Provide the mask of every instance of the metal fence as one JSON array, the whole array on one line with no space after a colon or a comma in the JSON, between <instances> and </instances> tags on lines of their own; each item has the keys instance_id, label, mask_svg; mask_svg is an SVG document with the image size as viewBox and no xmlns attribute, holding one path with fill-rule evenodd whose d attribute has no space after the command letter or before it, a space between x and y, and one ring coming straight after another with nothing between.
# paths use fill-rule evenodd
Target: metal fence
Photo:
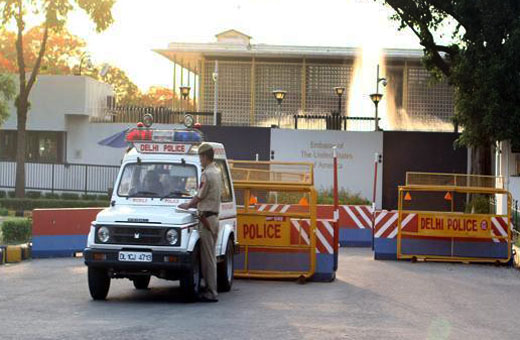
<instances>
[{"instance_id":1,"label":"metal fence","mask_svg":"<svg viewBox=\"0 0 520 340\"><path fill-rule=\"evenodd\" d=\"M88 193L107 193L109 188L112 188L119 170L119 166L94 165L82 164L35 163L25 163L26 190L56 191ZM15 162L2 161L0 164L0 188L15 188L16 166Z\"/></svg>"},{"instance_id":2,"label":"metal fence","mask_svg":"<svg viewBox=\"0 0 520 340\"><path fill-rule=\"evenodd\" d=\"M185 114L188 113L192 115L195 119L195 121L205 125L213 125L214 121L214 112L209 112L175 111L170 108L164 107L151 107L129 106L115 106L107 108L104 112L104 115L100 116L91 117L90 121L94 123L136 123L143 120L144 114L152 114L155 123L170 124L182 124ZM217 125L220 125L220 113L217 113Z\"/></svg>"},{"instance_id":3,"label":"metal fence","mask_svg":"<svg viewBox=\"0 0 520 340\"><path fill-rule=\"evenodd\" d=\"M305 129L328 130L374 131L375 129L375 118L369 117L359 117L341 116L334 114L327 115L293 115L294 123L294 129Z\"/></svg>"}]
</instances>

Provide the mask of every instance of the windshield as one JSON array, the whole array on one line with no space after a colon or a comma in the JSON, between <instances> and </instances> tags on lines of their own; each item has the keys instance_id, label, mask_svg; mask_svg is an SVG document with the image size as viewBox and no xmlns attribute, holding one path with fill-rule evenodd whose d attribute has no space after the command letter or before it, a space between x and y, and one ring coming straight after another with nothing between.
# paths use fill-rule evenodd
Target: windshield
<instances>
[{"instance_id":1,"label":"windshield","mask_svg":"<svg viewBox=\"0 0 520 340\"><path fill-rule=\"evenodd\" d=\"M120 197L143 197L166 198L190 198L196 194L198 185L197 174L197 170L195 166L186 164L158 163L133 163L125 165L117 192Z\"/></svg>"}]
</instances>

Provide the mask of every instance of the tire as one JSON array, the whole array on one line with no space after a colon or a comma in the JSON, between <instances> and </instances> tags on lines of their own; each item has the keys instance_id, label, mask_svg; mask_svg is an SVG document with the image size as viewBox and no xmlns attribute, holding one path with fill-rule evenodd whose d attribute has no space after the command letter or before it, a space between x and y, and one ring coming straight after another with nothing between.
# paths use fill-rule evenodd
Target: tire
<instances>
[{"instance_id":1,"label":"tire","mask_svg":"<svg viewBox=\"0 0 520 340\"><path fill-rule=\"evenodd\" d=\"M145 275L147 276L138 276L132 279L135 288L139 290L143 290L148 288L151 276L149 275Z\"/></svg>"},{"instance_id":2,"label":"tire","mask_svg":"<svg viewBox=\"0 0 520 340\"><path fill-rule=\"evenodd\" d=\"M217 276L218 292L226 292L230 291L233 283L234 263L233 258L234 254L233 249L233 239L230 237L227 243L226 250L223 261L218 264L217 269Z\"/></svg>"},{"instance_id":3,"label":"tire","mask_svg":"<svg viewBox=\"0 0 520 340\"><path fill-rule=\"evenodd\" d=\"M88 281L90 294L93 300L105 300L107 296L110 286L110 282L111 280L108 274L107 270L102 268L88 267Z\"/></svg>"},{"instance_id":4,"label":"tire","mask_svg":"<svg viewBox=\"0 0 520 340\"><path fill-rule=\"evenodd\" d=\"M197 244L192 252L190 269L186 272L180 280L180 284L183 294L184 298L188 301L193 301L197 299L199 295L200 290L201 278L201 273L200 254L199 245Z\"/></svg>"}]
</instances>

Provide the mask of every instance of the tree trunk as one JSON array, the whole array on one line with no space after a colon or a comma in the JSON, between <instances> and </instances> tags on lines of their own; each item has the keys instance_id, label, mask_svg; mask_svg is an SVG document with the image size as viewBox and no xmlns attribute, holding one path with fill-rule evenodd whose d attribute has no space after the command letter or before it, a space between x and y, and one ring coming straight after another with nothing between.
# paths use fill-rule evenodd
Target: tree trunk
<instances>
[{"instance_id":1,"label":"tree trunk","mask_svg":"<svg viewBox=\"0 0 520 340\"><path fill-rule=\"evenodd\" d=\"M25 194L25 168L26 146L26 124L28 108L28 102L25 98L19 97L19 101L17 107L17 134L16 167L16 172L15 195L18 198L23 198Z\"/></svg>"},{"instance_id":2,"label":"tree trunk","mask_svg":"<svg viewBox=\"0 0 520 340\"><path fill-rule=\"evenodd\" d=\"M491 148L490 144L485 146L479 146L471 148L471 174L482 175L492 175L492 161Z\"/></svg>"}]
</instances>

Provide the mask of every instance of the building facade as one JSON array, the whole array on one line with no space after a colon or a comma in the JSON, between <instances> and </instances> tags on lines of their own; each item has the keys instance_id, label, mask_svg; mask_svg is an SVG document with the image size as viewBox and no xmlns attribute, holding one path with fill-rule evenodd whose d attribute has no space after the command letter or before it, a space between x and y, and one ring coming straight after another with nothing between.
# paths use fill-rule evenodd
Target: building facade
<instances>
[{"instance_id":1,"label":"building facade","mask_svg":"<svg viewBox=\"0 0 520 340\"><path fill-rule=\"evenodd\" d=\"M363 54L359 49L342 47L284 46L251 43L251 37L235 30L229 30L216 35L217 41L212 43L169 43L168 48L154 50L174 63L174 88L178 91L179 86L189 86L193 89L192 96L200 111L218 110L222 115L222 123L228 125L270 126L277 115L281 113L287 116L317 114L328 114L338 110L338 98L334 92L333 87L346 87L340 115L354 117L373 117L373 106L362 108L354 102L368 102L370 91L375 91L375 73L373 90L364 88L354 92L354 87L362 86L358 76L363 60ZM445 82L435 83L431 81L429 72L421 65L422 50L385 49L380 58L382 74L387 80L388 86L381 91L384 95L382 119L387 130L454 130L451 121L454 112L453 91ZM278 107L271 91L278 89L286 90L287 94L282 106Z\"/></svg>"}]
</instances>

